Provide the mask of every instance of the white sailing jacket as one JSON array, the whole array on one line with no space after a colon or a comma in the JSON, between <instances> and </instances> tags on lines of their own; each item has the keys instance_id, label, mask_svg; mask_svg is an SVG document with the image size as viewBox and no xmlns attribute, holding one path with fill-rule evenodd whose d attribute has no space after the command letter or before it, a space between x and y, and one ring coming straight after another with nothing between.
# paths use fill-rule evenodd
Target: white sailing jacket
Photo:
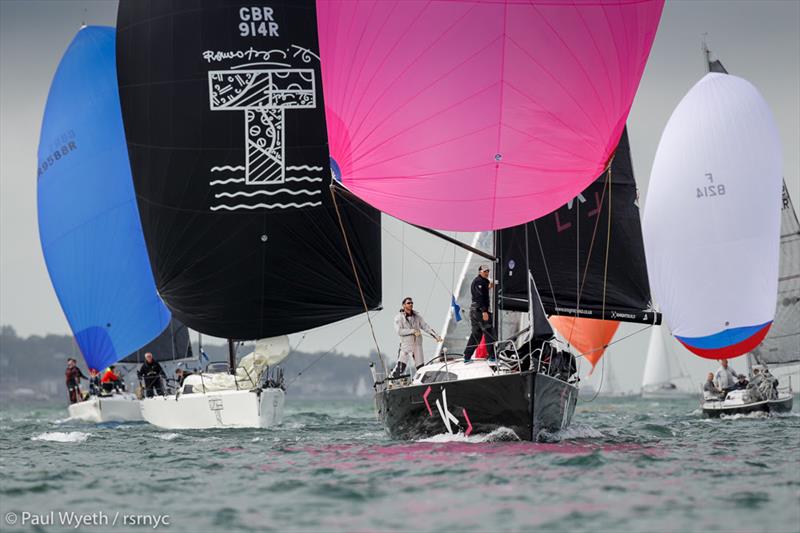
<instances>
[{"instance_id":1,"label":"white sailing jacket","mask_svg":"<svg viewBox=\"0 0 800 533\"><path fill-rule=\"evenodd\" d=\"M418 367L424 364L423 342L422 335L415 335L415 330L427 332L435 337L437 336L436 332L429 326L418 312L414 312L410 317L402 310L395 316L394 323L395 332L400 336L400 345L398 361L408 364L409 357L413 357L415 366Z\"/></svg>"}]
</instances>

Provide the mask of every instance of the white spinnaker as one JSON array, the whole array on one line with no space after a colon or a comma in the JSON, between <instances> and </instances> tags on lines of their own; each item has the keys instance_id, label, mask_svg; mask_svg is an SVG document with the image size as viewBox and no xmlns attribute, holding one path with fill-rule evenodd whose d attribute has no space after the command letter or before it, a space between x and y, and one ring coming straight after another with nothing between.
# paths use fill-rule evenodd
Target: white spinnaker
<instances>
[{"instance_id":1,"label":"white spinnaker","mask_svg":"<svg viewBox=\"0 0 800 533\"><path fill-rule=\"evenodd\" d=\"M709 73L692 88L677 106L665 128L654 161L644 214L643 229L649 276L655 297L674 335L680 337L704 337L734 328L759 325L773 320L777 293L782 157L780 141L774 119L766 103L754 86L745 80L731 75Z\"/></svg>"},{"instance_id":2,"label":"white spinnaker","mask_svg":"<svg viewBox=\"0 0 800 533\"><path fill-rule=\"evenodd\" d=\"M642 389L670 382L672 377L665 344L662 332L662 327L651 327L651 333L649 341L648 350L642 383Z\"/></svg>"}]
</instances>

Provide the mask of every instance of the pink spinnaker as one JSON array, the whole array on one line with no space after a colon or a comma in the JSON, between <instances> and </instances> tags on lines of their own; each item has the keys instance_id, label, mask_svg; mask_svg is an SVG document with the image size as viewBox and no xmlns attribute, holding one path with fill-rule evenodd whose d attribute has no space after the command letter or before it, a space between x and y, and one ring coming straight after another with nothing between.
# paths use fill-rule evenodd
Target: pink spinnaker
<instances>
[{"instance_id":1,"label":"pink spinnaker","mask_svg":"<svg viewBox=\"0 0 800 533\"><path fill-rule=\"evenodd\" d=\"M317 0L323 86L331 155L338 165L345 185L359 197L382 211L409 222L435 228L460 231L490 230L521 224L551 212L574 197L603 171L619 140L654 39L664 0L517 0L451 1L387 0L372 2Z\"/></svg>"}]
</instances>

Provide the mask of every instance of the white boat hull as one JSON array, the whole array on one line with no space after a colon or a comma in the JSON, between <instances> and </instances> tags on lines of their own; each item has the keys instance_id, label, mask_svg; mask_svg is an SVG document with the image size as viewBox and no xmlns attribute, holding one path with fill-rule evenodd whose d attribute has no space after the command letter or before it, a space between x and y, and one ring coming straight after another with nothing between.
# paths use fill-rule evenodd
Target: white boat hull
<instances>
[{"instance_id":1,"label":"white boat hull","mask_svg":"<svg viewBox=\"0 0 800 533\"><path fill-rule=\"evenodd\" d=\"M141 421L143 420L138 399L132 394L118 394L113 396L103 397L92 396L85 401L69 405L68 410L70 419L96 423Z\"/></svg>"},{"instance_id":2,"label":"white boat hull","mask_svg":"<svg viewBox=\"0 0 800 533\"><path fill-rule=\"evenodd\" d=\"M141 410L144 420L156 426L167 429L249 428L268 428L281 423L285 398L285 392L278 388L266 388L259 393L243 390L238 390L183 394L156 397L141 400Z\"/></svg>"},{"instance_id":3,"label":"white boat hull","mask_svg":"<svg viewBox=\"0 0 800 533\"><path fill-rule=\"evenodd\" d=\"M702 404L702 411L705 416L711 418L716 418L722 415L750 414L755 412L778 413L791 411L793 403L793 394L790 392L779 392L776 399L770 400L750 401L743 391L733 391L727 395L726 400L705 400Z\"/></svg>"}]
</instances>

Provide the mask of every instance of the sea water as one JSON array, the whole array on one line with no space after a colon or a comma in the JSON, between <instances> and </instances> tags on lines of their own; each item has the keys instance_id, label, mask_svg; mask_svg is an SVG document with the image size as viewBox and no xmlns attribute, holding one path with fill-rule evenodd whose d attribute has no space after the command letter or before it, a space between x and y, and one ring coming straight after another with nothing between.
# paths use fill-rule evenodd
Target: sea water
<instances>
[{"instance_id":1,"label":"sea water","mask_svg":"<svg viewBox=\"0 0 800 533\"><path fill-rule=\"evenodd\" d=\"M517 442L512 432L501 429L488 436L442 435L412 443L389 440L375 418L370 400L310 401L288 396L284 423L276 429L167 431L141 423L93 425L66 420L65 405L3 405L0 416L0 531L51 531L78 526L84 531L138 530L201 531L457 530L564 531L747 531L800 532L800 415L795 397L795 411L781 417L741 416L718 420L703 419L697 398L681 400L602 399L579 404L571 427L540 443Z\"/></svg>"}]
</instances>

